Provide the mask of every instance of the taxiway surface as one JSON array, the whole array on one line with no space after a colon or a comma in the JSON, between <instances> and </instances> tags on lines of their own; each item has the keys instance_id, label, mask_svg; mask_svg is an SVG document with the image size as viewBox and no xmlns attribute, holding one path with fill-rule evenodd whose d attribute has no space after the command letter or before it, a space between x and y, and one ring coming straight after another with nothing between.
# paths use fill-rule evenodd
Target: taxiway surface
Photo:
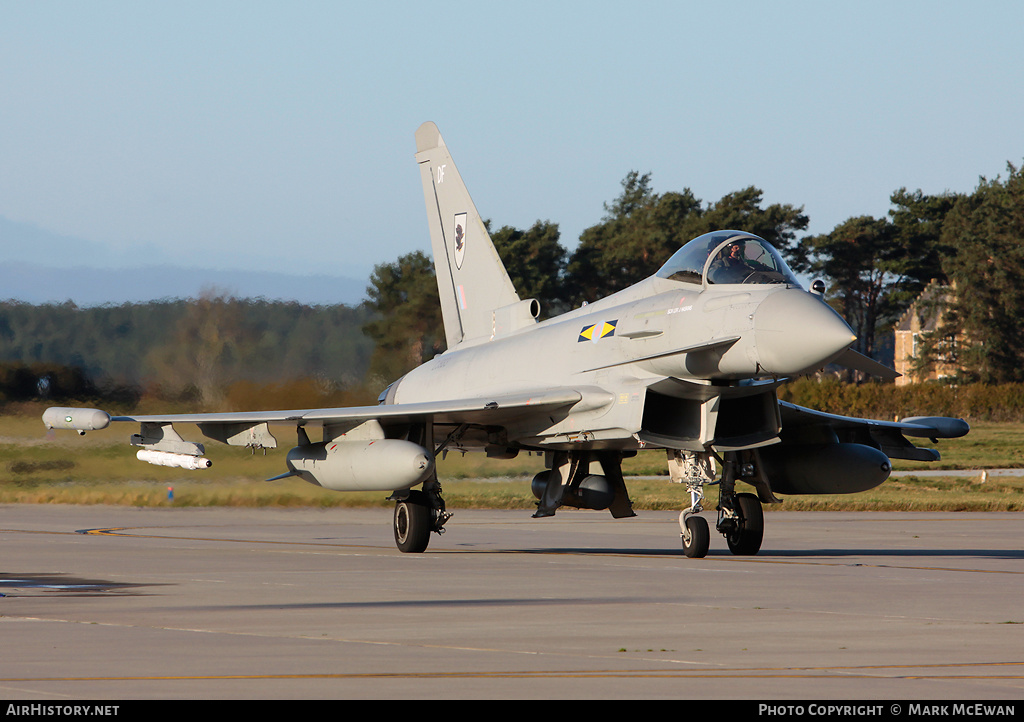
<instances>
[{"instance_id":1,"label":"taxiway surface","mask_svg":"<svg viewBox=\"0 0 1024 722\"><path fill-rule=\"evenodd\" d=\"M0 571L0 696L9 699L504 698L1021 699L1024 681L1024 515L1011 513L768 513L764 547L757 557L733 557L715 533L709 557L698 561L681 556L675 512L642 512L635 519L613 520L604 512L560 511L554 518L533 520L527 511L458 511L425 555L405 555L394 549L388 510L139 509L112 507L9 505L0 507L3 565Z\"/></svg>"}]
</instances>

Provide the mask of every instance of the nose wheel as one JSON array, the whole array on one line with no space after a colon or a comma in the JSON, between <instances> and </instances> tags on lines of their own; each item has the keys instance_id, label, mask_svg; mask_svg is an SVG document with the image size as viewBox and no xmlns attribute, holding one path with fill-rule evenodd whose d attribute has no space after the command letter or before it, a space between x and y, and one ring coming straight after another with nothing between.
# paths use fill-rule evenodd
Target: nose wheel
<instances>
[{"instance_id":1,"label":"nose wheel","mask_svg":"<svg viewBox=\"0 0 1024 722\"><path fill-rule=\"evenodd\" d=\"M682 527L682 545L685 555L690 558L702 558L707 555L710 543L710 535L708 523L702 516L690 515L685 518Z\"/></svg>"},{"instance_id":2,"label":"nose wheel","mask_svg":"<svg viewBox=\"0 0 1024 722\"><path fill-rule=\"evenodd\" d=\"M704 496L704 482L700 479L687 479L686 484L691 500L691 507L680 514L679 519L683 550L685 555L690 558L702 558L707 555L710 543L710 533L707 521L699 515L703 510L702 503Z\"/></svg>"}]
</instances>

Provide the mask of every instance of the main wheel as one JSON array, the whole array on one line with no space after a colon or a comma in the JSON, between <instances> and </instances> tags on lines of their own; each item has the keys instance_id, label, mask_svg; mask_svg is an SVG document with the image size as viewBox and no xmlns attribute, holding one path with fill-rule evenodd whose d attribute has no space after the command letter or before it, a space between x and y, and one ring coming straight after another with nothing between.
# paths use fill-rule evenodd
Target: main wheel
<instances>
[{"instance_id":1,"label":"main wheel","mask_svg":"<svg viewBox=\"0 0 1024 722\"><path fill-rule=\"evenodd\" d=\"M394 514L394 533L396 544L399 550L406 553L419 553L425 551L428 545L431 531L431 509L425 504L419 503L414 491L409 498L396 502Z\"/></svg>"},{"instance_id":2,"label":"main wheel","mask_svg":"<svg viewBox=\"0 0 1024 722\"><path fill-rule=\"evenodd\" d=\"M760 502L756 495L746 493L736 494L734 501L734 508L739 518L737 523L733 530L726 534L726 539L729 547L733 554L740 555L754 555L758 553L763 540L764 524L763 510Z\"/></svg>"},{"instance_id":3,"label":"main wheel","mask_svg":"<svg viewBox=\"0 0 1024 722\"><path fill-rule=\"evenodd\" d=\"M702 558L707 555L710 543L710 534L707 521L701 516L688 516L685 522L685 530L682 536L682 543L685 555L691 558Z\"/></svg>"}]
</instances>

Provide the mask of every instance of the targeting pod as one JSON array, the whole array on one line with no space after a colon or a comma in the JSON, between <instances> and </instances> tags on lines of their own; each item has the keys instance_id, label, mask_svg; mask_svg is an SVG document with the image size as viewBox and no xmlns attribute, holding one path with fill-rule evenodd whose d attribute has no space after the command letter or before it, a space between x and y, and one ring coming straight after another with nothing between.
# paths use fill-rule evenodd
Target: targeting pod
<instances>
[{"instance_id":1,"label":"targeting pod","mask_svg":"<svg viewBox=\"0 0 1024 722\"><path fill-rule=\"evenodd\" d=\"M608 509L615 500L615 488L606 476L598 474L589 474L581 480L576 488L563 487L561 499L561 505L582 509L601 510ZM531 482L531 491L538 500L543 500L551 471L549 470L538 473Z\"/></svg>"}]
</instances>

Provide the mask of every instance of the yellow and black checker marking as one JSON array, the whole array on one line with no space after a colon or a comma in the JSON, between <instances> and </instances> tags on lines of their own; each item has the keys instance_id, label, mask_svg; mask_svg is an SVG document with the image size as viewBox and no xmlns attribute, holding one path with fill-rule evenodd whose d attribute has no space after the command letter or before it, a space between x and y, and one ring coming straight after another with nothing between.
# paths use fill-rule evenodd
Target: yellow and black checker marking
<instances>
[{"instance_id":1,"label":"yellow and black checker marking","mask_svg":"<svg viewBox=\"0 0 1024 722\"><path fill-rule=\"evenodd\" d=\"M604 321L584 327L581 331L578 338L578 342L590 341L595 342L603 338L614 335L618 320Z\"/></svg>"}]
</instances>

